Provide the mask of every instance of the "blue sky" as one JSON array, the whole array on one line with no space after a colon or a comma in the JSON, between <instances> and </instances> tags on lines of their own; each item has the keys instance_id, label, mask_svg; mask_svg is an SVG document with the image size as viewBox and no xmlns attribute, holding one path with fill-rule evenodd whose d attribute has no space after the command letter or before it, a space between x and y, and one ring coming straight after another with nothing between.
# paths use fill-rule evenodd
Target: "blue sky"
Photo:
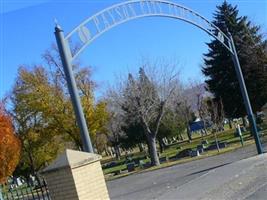
<instances>
[{"instance_id":1,"label":"blue sky","mask_svg":"<svg viewBox=\"0 0 267 200\"><path fill-rule=\"evenodd\" d=\"M206 33L195 27L182 21L156 17L152 18L145 18L134 20L116 27L105 33L86 48L86 50L79 56L84 65L89 65L93 67L93 77L100 87L97 92L99 96L109 84L115 83L117 74L124 74L130 71L136 71L143 55L151 58L164 57L175 59L180 63L179 70L181 70L182 78L185 82L189 79L198 79L203 80L200 69L202 62L202 56L207 50L205 43L211 39ZM104 0L0 0L1 4L1 33L0 42L1 46L0 63L0 99L11 89L17 74L17 70L20 65L25 65L30 66L43 63L41 56L43 52L47 49L55 42L54 33L54 19L56 18L58 22L67 34L70 31L85 19L98 11L120 1ZM253 22L262 26L263 32L267 33L267 0L238 0L240 1L229 0L229 2L238 5L241 15L247 15ZM211 19L216 6L222 2L222 0L178 0L173 2L175 2L190 8L201 14L206 18Z\"/></svg>"}]
</instances>

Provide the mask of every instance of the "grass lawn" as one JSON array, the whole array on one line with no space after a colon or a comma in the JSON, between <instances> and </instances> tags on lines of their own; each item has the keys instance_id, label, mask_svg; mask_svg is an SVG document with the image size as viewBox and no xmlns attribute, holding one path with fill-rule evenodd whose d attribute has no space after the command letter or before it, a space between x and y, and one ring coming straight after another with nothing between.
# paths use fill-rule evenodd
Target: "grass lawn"
<instances>
[{"instance_id":1,"label":"grass lawn","mask_svg":"<svg viewBox=\"0 0 267 200\"><path fill-rule=\"evenodd\" d=\"M231 151L238 148L242 147L240 142L240 138L234 136L235 129L229 129L219 133L217 133L217 137L220 142L225 142L228 144L226 148L220 149L220 151L214 150L204 151L201 156L195 157L187 157L176 160L163 163L159 166L155 167L150 167L146 169L141 169L140 167L136 167L134 172L128 173L125 162L125 156L119 161L114 160L109 158L108 161L112 161L119 162L118 165L107 169L103 169L106 179L110 180L116 178L128 175L134 173L153 170L174 165L181 163L188 162L193 160L200 159L208 157ZM210 144L214 142L215 138L214 134L208 134L202 138L196 134L192 142L190 144L187 140L173 144L169 145L165 150L159 157L170 157L174 156L179 152L185 149L189 148L194 149L200 144L202 140L207 140ZM249 131L248 131L243 134L244 145L254 144L254 140ZM143 157L144 153L137 152L133 154L133 158ZM267 130L262 131L263 137L266 138L267 134ZM119 171L123 171L122 173L114 176L114 172L115 173ZM143 159L144 163L150 161L149 159ZM107 158L105 161L107 162Z\"/></svg>"}]
</instances>

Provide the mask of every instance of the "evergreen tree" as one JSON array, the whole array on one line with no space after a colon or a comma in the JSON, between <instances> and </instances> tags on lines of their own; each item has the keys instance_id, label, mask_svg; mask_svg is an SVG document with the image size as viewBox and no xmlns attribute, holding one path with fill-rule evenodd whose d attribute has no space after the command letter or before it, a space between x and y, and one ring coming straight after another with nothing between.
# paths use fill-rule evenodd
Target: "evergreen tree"
<instances>
[{"instance_id":1,"label":"evergreen tree","mask_svg":"<svg viewBox=\"0 0 267 200\"><path fill-rule=\"evenodd\" d=\"M267 61L266 46L266 42L260 32L260 27L252 24L246 16L239 16L237 6L233 6L225 1L219 6L217 6L217 10L214 15L214 19L213 23L225 33L230 32L233 37L237 51L248 92L254 112L259 110L267 100L267 76L266 65ZM204 61L205 65L202 69L203 74L207 77L206 83L207 83L210 91L213 92L217 99L222 98L226 116L230 118L238 117L246 115L246 112L239 86L230 52L216 40L214 40L207 44L210 50L205 55Z\"/></svg>"},{"instance_id":2,"label":"evergreen tree","mask_svg":"<svg viewBox=\"0 0 267 200\"><path fill-rule=\"evenodd\" d=\"M131 117L126 114L125 119L125 123L122 127L122 130L125 135L124 135L120 137L120 141L121 145L125 148L132 148L139 144L146 143L146 139L144 129L142 125L138 120L134 120L130 119Z\"/></svg>"}]
</instances>

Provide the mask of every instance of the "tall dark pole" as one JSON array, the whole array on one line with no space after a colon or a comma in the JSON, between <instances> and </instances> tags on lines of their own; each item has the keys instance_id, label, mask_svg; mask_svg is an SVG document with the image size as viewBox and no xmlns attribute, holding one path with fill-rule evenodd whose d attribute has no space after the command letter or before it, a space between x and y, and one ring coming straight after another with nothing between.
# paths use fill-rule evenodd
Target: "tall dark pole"
<instances>
[{"instance_id":1,"label":"tall dark pole","mask_svg":"<svg viewBox=\"0 0 267 200\"><path fill-rule=\"evenodd\" d=\"M262 154L263 152L262 146L259 138L259 134L258 133L256 124L252 110L249 98L245 84L245 83L240 65L234 42L231 34L229 33L227 34L229 35L232 49L233 52L232 57L233 60L236 73L239 83L241 92L244 102L247 113L251 128L252 133L253 133L257 149L258 154Z\"/></svg>"},{"instance_id":2,"label":"tall dark pole","mask_svg":"<svg viewBox=\"0 0 267 200\"><path fill-rule=\"evenodd\" d=\"M72 70L72 66L71 62L70 57L71 56L69 47L65 42L63 30L57 25L56 24L55 30L55 34L58 47L63 67L71 99L76 117L77 121L80 131L81 138L83 146L83 151L93 153L93 150L88 130L84 115L81 104L74 76Z\"/></svg>"}]
</instances>

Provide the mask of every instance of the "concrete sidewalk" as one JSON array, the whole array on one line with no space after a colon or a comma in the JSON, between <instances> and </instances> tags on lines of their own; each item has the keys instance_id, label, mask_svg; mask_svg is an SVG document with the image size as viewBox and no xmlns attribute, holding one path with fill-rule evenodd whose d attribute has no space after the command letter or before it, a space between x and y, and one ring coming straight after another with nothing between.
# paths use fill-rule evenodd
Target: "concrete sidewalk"
<instances>
[{"instance_id":1,"label":"concrete sidewalk","mask_svg":"<svg viewBox=\"0 0 267 200\"><path fill-rule=\"evenodd\" d=\"M209 200L219 200L226 199L224 200L253 199L260 199L264 200L267 199L267 154L263 154L246 159L235 162L212 170L188 182L161 195L156 199L172 200L170 199L187 200Z\"/></svg>"}]
</instances>

